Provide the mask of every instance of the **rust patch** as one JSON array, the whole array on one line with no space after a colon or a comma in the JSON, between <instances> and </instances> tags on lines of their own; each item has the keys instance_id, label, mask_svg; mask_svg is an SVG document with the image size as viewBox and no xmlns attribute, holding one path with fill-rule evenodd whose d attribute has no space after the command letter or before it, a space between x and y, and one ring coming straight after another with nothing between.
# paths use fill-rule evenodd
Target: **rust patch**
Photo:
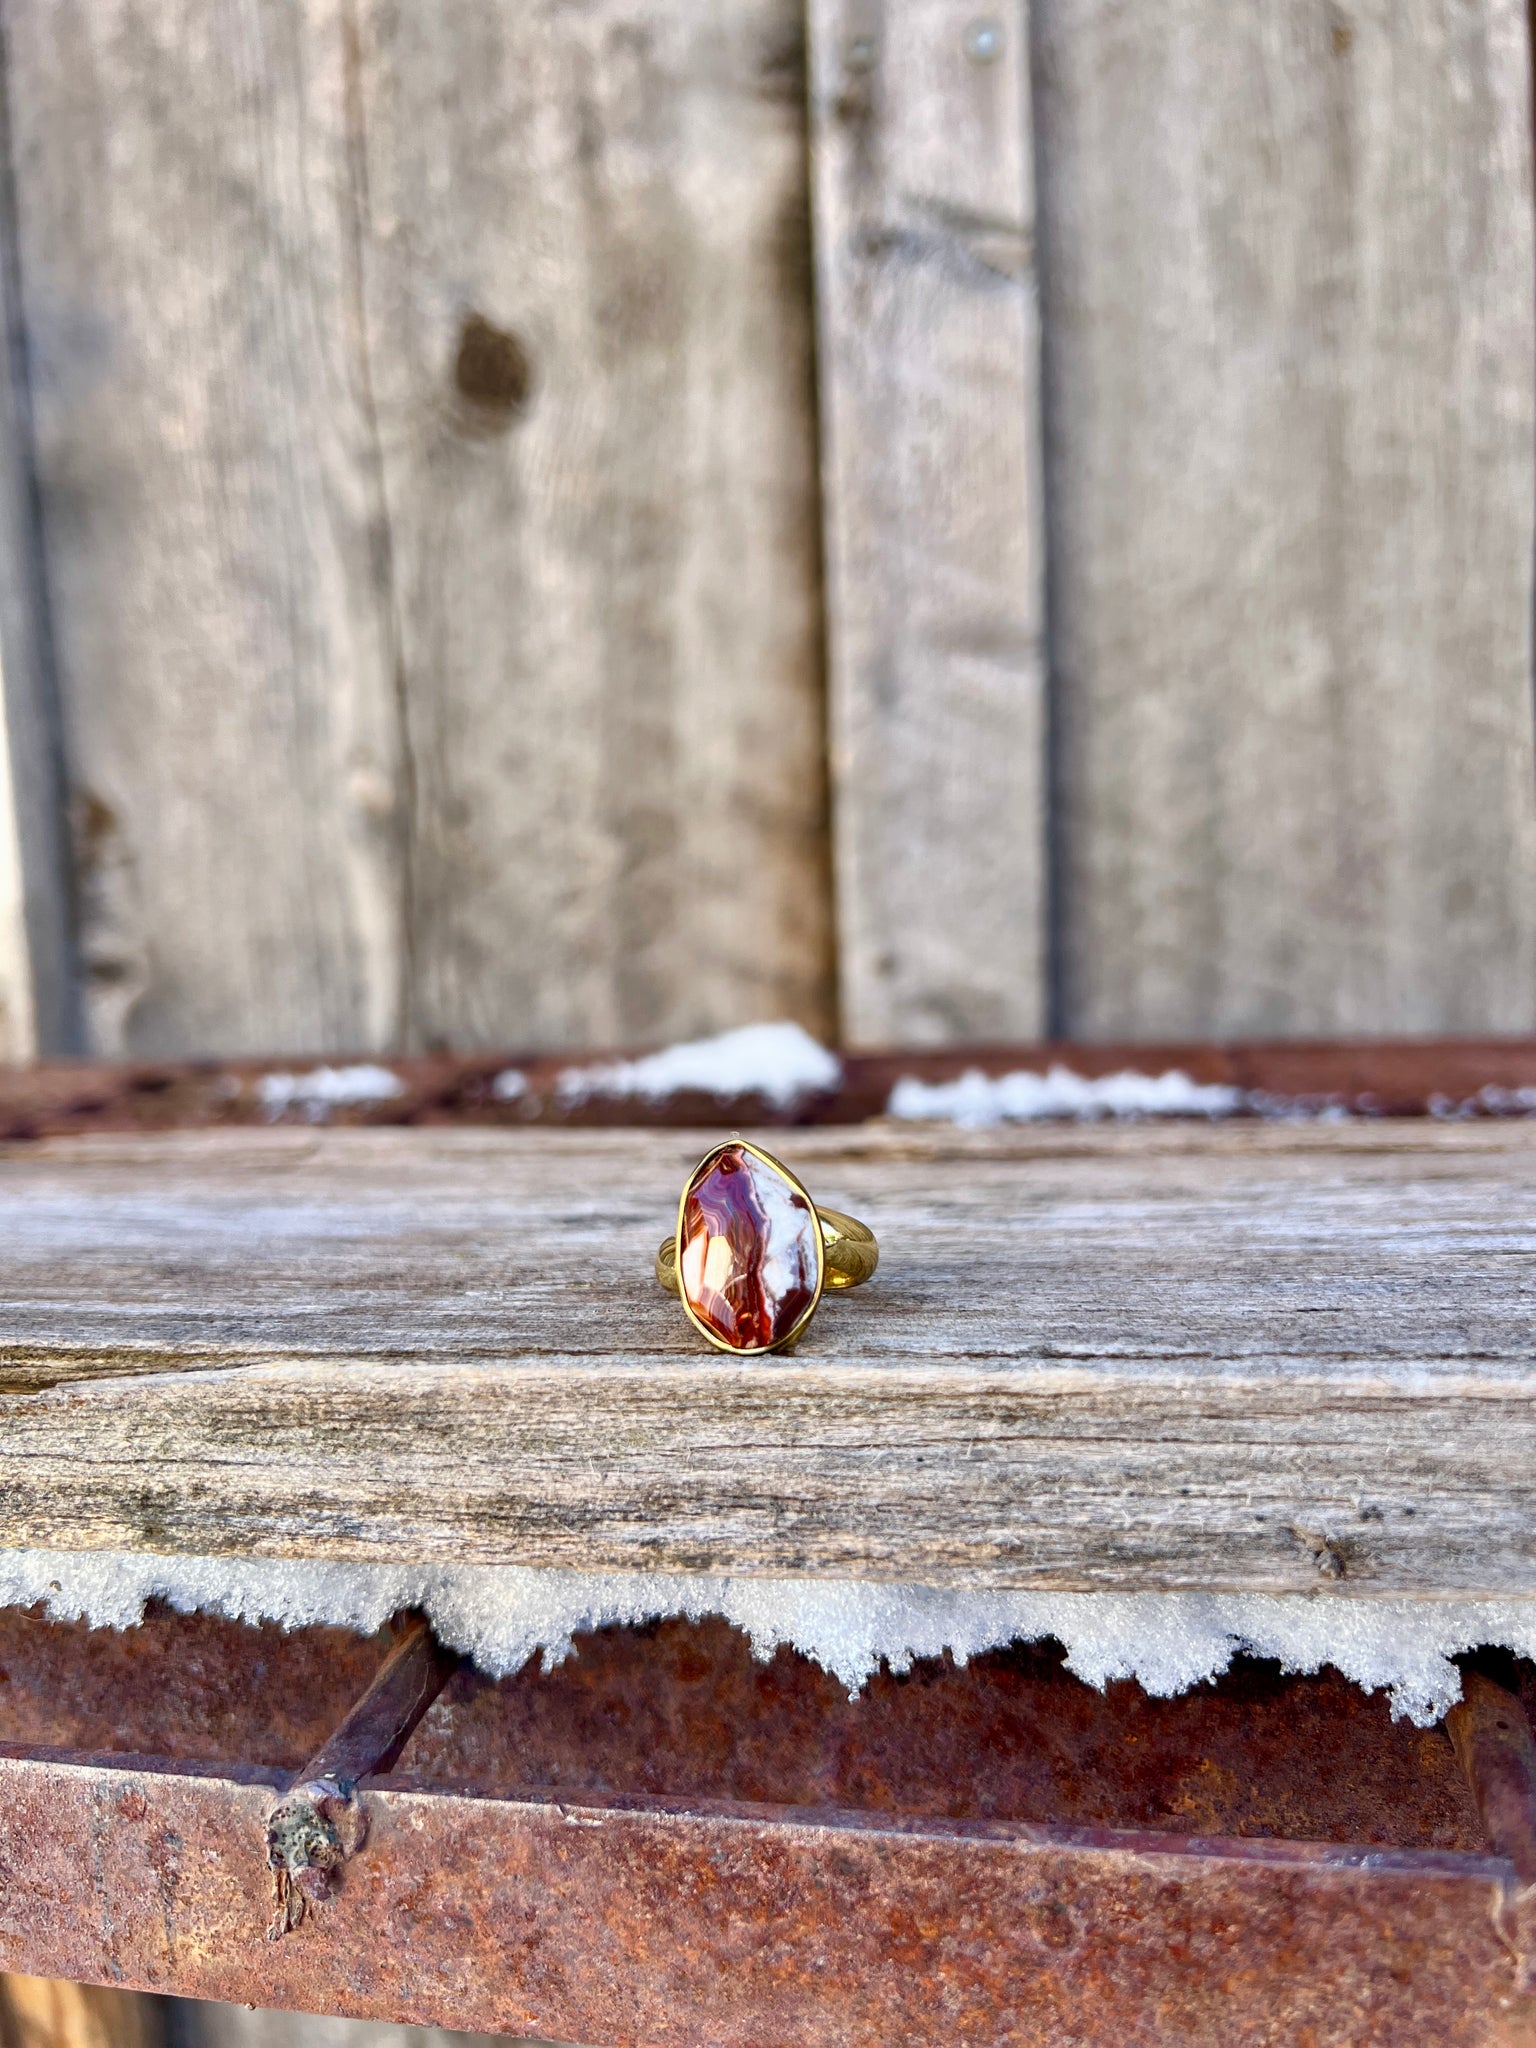
<instances>
[{"instance_id":1,"label":"rust patch","mask_svg":"<svg viewBox=\"0 0 1536 2048\"><path fill-rule=\"evenodd\" d=\"M239 1777L0 1757L0 1841L11 1899L49 1905L0 1915L0 1966L211 1999L633 2048L852 2048L962 2040L1002 2048L1176 2041L1184 2048L1304 2041L1322 2048L1433 2041L1441 2048L1491 2043L1518 2015L1485 1901L1504 1867L1489 1857L1269 1843L644 1799L465 1797L382 1780L364 1788L370 1833L313 1939L265 1940L264 1786ZM141 1909L167 1856L179 1856L176 1913L169 1926ZM143 1820L101 1831L98 1811L131 1784L146 1800Z\"/></svg>"},{"instance_id":2,"label":"rust patch","mask_svg":"<svg viewBox=\"0 0 1536 2048\"><path fill-rule=\"evenodd\" d=\"M1127 1070L1153 1077L1176 1067L1199 1084L1221 1083L1241 1090L1253 1108L1340 1109L1368 1117L1525 1115L1521 1089L1536 1089L1536 1037L1494 1040L1135 1045L1030 1044L847 1053L838 1086L808 1094L787 1108L750 1093L725 1097L687 1090L657 1101L595 1096L578 1101L559 1086L565 1071L629 1056L609 1051L569 1053L432 1054L366 1062L385 1067L402 1083L400 1094L377 1101L315 1106L301 1101L278 1113L261 1096L262 1077L311 1069L314 1059L112 1063L52 1061L26 1068L0 1068L0 1143L98 1130L148 1132L320 1121L340 1125L548 1125L657 1127L856 1124L881 1114L899 1077L952 1081L971 1068L991 1076L1064 1064L1087 1079ZM498 1097L496 1077L510 1068L524 1076L522 1093Z\"/></svg>"},{"instance_id":3,"label":"rust patch","mask_svg":"<svg viewBox=\"0 0 1536 2048\"><path fill-rule=\"evenodd\" d=\"M279 1632L160 1613L122 1636L0 1616L0 1950L0 1968L197 1997L632 2048L855 2048L961 2040L1007 2048L1175 2041L1193 2048L1304 2041L1325 2048L1422 2041L1475 2048L1530 2039L1536 2004L1511 1978L1507 1935L1489 1909L1519 1888L1521 1844L1479 1765L1475 1800L1443 1731L1412 1730L1342 1678L1286 1678L1251 1660L1197 1693L1157 1702L1127 1683L1097 1695L1040 1648L878 1677L858 1702L794 1652L761 1664L723 1622L598 1631L559 1670L491 1683L461 1670L406 1739L440 1668L427 1636L402 1623L393 1650L330 1630ZM219 1742L235 1757L295 1746L300 1708L330 1734L299 1771L16 1746L15 1736L110 1733L124 1751L171 1732L192 1743L220 1700ZM266 1940L275 1853L288 1881L284 1930L323 1897L324 1913L298 1940ZM143 1911L174 1873L175 1915ZM349 1653L362 1695L335 1680ZM396 1776L366 1772L400 1749Z\"/></svg>"}]
</instances>

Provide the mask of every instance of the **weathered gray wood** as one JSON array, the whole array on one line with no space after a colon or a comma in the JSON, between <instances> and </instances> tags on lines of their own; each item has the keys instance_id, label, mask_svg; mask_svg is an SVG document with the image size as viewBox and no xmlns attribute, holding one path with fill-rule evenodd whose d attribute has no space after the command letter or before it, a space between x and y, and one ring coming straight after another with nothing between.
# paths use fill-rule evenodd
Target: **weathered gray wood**
<instances>
[{"instance_id":1,"label":"weathered gray wood","mask_svg":"<svg viewBox=\"0 0 1536 2048\"><path fill-rule=\"evenodd\" d=\"M23 1061L41 1049L76 1054L82 1049L72 930L62 739L50 619L44 584L31 412L31 366L23 311L12 160L8 37L0 14L0 671L0 1025L0 1061Z\"/></svg>"},{"instance_id":2,"label":"weathered gray wood","mask_svg":"<svg viewBox=\"0 0 1536 2048\"><path fill-rule=\"evenodd\" d=\"M785 1014L829 1033L832 1005L803 61L799 0L545 0L516 8L458 0L443 8L364 7L358 113L367 184L364 295L388 516L412 789L412 1035L416 1042L585 1044L659 1040ZM455 391L454 368L467 323L477 318L508 338L527 393Z\"/></svg>"},{"instance_id":3,"label":"weathered gray wood","mask_svg":"<svg viewBox=\"0 0 1536 2048\"><path fill-rule=\"evenodd\" d=\"M10 1063L30 1061L38 1051L37 1008L26 900L26 868L22 853L22 809L18 803L19 785L4 720L0 717L0 1061Z\"/></svg>"},{"instance_id":4,"label":"weathered gray wood","mask_svg":"<svg viewBox=\"0 0 1536 2048\"><path fill-rule=\"evenodd\" d=\"M346 178L346 110L339 26L250 0L211 16L178 0L108 0L104 6L6 7L17 209L48 575L68 743L89 1044L102 1051L372 1045L395 1037L401 967L396 715L378 534L382 514L353 303L356 235Z\"/></svg>"},{"instance_id":5,"label":"weathered gray wood","mask_svg":"<svg viewBox=\"0 0 1536 2048\"><path fill-rule=\"evenodd\" d=\"M1531 1324L1536 1125L1412 1125L1042 1132L977 1135L902 1129L794 1134L779 1145L826 1202L866 1217L883 1240L880 1273L866 1289L827 1302L793 1357L740 1363L704 1349L650 1275L700 1133L297 1132L54 1142L0 1154L0 1521L8 1545L790 1573L1004 1587L1306 1589L1342 1577L1345 1591L1536 1591L1536 1344Z\"/></svg>"},{"instance_id":6,"label":"weathered gray wood","mask_svg":"<svg viewBox=\"0 0 1536 2048\"><path fill-rule=\"evenodd\" d=\"M1532 757L1533 406L1535 402L1529 33L1524 0L1243 8L1208 0L1137 9L1113 0L1036 0L1036 117L1040 139L1053 638L1059 696L1064 1030L1086 1036L1524 1030L1536 1023L1536 780Z\"/></svg>"},{"instance_id":7,"label":"weathered gray wood","mask_svg":"<svg viewBox=\"0 0 1536 2048\"><path fill-rule=\"evenodd\" d=\"M1043 591L1038 448L1038 335L1026 18L1023 0L981 14L969 0L812 0L812 114L841 991L845 1034L853 1044L1032 1038L1045 1029Z\"/></svg>"},{"instance_id":8,"label":"weathered gray wood","mask_svg":"<svg viewBox=\"0 0 1536 2048\"><path fill-rule=\"evenodd\" d=\"M178 0L110 0L103 7L8 8L25 310L33 352L45 538L71 747L92 1046L152 1052L653 1038L783 1013L829 1028L830 983L800 37L794 0L405 9L332 0L302 12L245 0L209 22Z\"/></svg>"}]
</instances>

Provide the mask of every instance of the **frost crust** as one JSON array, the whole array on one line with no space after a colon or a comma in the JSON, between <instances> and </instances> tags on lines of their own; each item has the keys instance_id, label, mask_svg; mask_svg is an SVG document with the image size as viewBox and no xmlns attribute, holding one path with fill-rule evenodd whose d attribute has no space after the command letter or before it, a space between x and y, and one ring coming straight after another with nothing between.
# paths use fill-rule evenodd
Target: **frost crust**
<instances>
[{"instance_id":1,"label":"frost crust","mask_svg":"<svg viewBox=\"0 0 1536 2048\"><path fill-rule=\"evenodd\" d=\"M1430 1726L1461 1696L1455 1654L1484 1645L1536 1658L1536 1597L1489 1600L1238 1594L983 1593L898 1585L702 1576L594 1574L500 1566L407 1566L21 1550L0 1552L0 1607L45 1604L50 1616L118 1628L134 1626L153 1597L181 1612L201 1611L295 1627L322 1622L370 1632L401 1607L423 1607L443 1639L495 1678L519 1669L537 1652L551 1665L571 1654L575 1634L610 1624L636 1624L668 1616L721 1616L744 1631L761 1659L787 1643L811 1657L856 1693L882 1664L897 1672L947 1650L959 1662L1014 1641L1060 1640L1073 1673L1096 1687L1132 1677L1152 1696L1172 1696L1220 1674L1239 1651L1276 1659L1289 1671L1313 1672L1328 1664L1368 1690L1386 1689L1393 1713Z\"/></svg>"}]
</instances>

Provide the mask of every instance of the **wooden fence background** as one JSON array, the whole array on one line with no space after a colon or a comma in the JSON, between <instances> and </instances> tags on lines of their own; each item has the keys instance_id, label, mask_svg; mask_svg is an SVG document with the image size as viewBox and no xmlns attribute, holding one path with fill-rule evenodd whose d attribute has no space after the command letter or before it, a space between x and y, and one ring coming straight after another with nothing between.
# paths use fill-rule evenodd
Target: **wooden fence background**
<instances>
[{"instance_id":1,"label":"wooden fence background","mask_svg":"<svg viewBox=\"0 0 1536 2048\"><path fill-rule=\"evenodd\" d=\"M782 1015L849 1043L1536 1030L1536 804L1532 648L1536 506L1536 309L1529 18L1513 0L432 0L0 0L0 1057L640 1044ZM226 2013L201 2020L201 2042L302 2041L313 2024Z\"/></svg>"},{"instance_id":2,"label":"wooden fence background","mask_svg":"<svg viewBox=\"0 0 1536 2048\"><path fill-rule=\"evenodd\" d=\"M1532 666L1536 341L1529 25L1522 0L831 0L359 0L1 0L0 272L8 346L0 405L0 625L11 802L0 835L0 1049L140 1054L646 1042L782 1015L849 1042L1536 1029L1536 814Z\"/></svg>"}]
</instances>

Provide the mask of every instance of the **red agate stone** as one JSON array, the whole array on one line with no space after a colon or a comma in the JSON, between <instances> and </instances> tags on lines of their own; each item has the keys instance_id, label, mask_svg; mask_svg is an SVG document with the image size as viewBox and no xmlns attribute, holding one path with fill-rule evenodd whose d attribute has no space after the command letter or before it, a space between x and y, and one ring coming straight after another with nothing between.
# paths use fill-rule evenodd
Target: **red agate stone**
<instances>
[{"instance_id":1,"label":"red agate stone","mask_svg":"<svg viewBox=\"0 0 1536 2048\"><path fill-rule=\"evenodd\" d=\"M683 1202L678 1265L682 1294L697 1320L725 1344L740 1350L764 1350L785 1339L814 1301L818 1285L817 1220L808 1199L778 1170L740 1144L731 1143L707 1157L693 1177Z\"/></svg>"}]
</instances>

